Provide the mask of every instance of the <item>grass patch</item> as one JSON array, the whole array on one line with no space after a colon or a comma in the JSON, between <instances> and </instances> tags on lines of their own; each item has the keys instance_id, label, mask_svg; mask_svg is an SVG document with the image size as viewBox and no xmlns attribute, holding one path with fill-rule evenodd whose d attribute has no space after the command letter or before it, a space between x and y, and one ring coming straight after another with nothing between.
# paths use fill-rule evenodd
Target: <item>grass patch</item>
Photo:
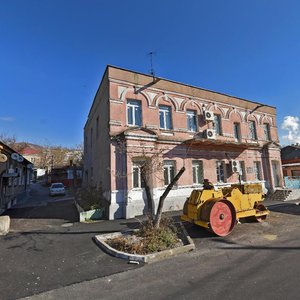
<instances>
[{"instance_id":1,"label":"grass patch","mask_svg":"<svg viewBox=\"0 0 300 300\"><path fill-rule=\"evenodd\" d=\"M157 230L154 226L152 220L149 219L141 223L141 225L139 229L133 233L129 234L124 234L123 236L110 239L106 240L106 243L116 250L132 254L138 254L143 255L170 249L177 247L182 245L182 241L178 237L178 233L177 228L173 221L165 216L163 216L160 227Z\"/></svg>"}]
</instances>

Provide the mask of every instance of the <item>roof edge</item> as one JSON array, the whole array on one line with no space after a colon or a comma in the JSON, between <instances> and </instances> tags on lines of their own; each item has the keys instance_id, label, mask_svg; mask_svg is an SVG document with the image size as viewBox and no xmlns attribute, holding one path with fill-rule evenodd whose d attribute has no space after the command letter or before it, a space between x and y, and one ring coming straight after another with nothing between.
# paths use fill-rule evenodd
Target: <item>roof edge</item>
<instances>
[{"instance_id":1,"label":"roof edge","mask_svg":"<svg viewBox=\"0 0 300 300\"><path fill-rule=\"evenodd\" d=\"M207 89L192 85L188 84L173 80L167 79L163 77L154 76L155 78L177 84L183 85L188 87L197 89L213 93L228 97L229 97L245 101L250 102L254 104L266 106L276 110L277 108L274 106L251 100L239 97L232 95L219 92ZM148 74L136 71L129 69L124 68L112 65L107 65L105 72L109 68L119 69L120 70L134 73L152 78L153 78L153 76Z\"/></svg>"}]
</instances>

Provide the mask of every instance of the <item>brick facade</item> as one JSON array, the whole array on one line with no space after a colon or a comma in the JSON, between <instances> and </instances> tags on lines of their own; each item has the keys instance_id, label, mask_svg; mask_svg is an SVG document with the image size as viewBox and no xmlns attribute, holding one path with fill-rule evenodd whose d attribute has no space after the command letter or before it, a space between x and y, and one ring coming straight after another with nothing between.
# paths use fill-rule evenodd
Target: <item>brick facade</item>
<instances>
[{"instance_id":1,"label":"brick facade","mask_svg":"<svg viewBox=\"0 0 300 300\"><path fill-rule=\"evenodd\" d=\"M145 213L145 194L139 174L139 163L143 158L158 155L149 180L155 207L168 181L183 165L187 169L176 186L170 193L165 203L164 210L176 210L181 209L186 198L194 188L200 188L203 178L209 178L215 185L220 186L236 183L240 180L247 182L261 182L269 191L283 185L276 121L276 108L246 100L151 76L114 67L108 66L105 72L91 108L84 131L85 149L84 184L100 187L110 202L109 218L128 218ZM240 172L233 169L235 162ZM211 116L211 120L205 115L208 111Z\"/></svg>"}]
</instances>

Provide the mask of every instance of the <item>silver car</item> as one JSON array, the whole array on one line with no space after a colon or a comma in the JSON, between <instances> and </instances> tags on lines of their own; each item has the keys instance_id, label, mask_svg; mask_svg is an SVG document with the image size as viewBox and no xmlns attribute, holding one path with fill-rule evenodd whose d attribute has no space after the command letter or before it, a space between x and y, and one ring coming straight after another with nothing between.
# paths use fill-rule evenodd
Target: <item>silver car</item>
<instances>
[{"instance_id":1,"label":"silver car","mask_svg":"<svg viewBox=\"0 0 300 300\"><path fill-rule=\"evenodd\" d=\"M63 184L64 183L52 183L50 187L50 188L49 192L50 196L60 195L64 195L66 194L65 187Z\"/></svg>"}]
</instances>

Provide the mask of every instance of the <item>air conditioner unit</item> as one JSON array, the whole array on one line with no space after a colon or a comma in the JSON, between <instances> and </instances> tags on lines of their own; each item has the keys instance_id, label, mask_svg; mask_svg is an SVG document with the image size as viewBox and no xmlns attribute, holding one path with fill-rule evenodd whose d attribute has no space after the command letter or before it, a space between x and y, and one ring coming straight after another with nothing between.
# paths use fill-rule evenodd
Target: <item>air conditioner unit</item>
<instances>
[{"instance_id":1,"label":"air conditioner unit","mask_svg":"<svg viewBox=\"0 0 300 300\"><path fill-rule=\"evenodd\" d=\"M209 139L215 140L216 138L216 134L214 129L207 129L205 133L206 138Z\"/></svg>"},{"instance_id":2,"label":"air conditioner unit","mask_svg":"<svg viewBox=\"0 0 300 300\"><path fill-rule=\"evenodd\" d=\"M232 172L237 173L241 172L240 171L240 166L239 161L233 160L232 159L231 164Z\"/></svg>"},{"instance_id":3,"label":"air conditioner unit","mask_svg":"<svg viewBox=\"0 0 300 300\"><path fill-rule=\"evenodd\" d=\"M204 111L204 117L205 121L213 121L214 119L214 113L210 111Z\"/></svg>"}]
</instances>

